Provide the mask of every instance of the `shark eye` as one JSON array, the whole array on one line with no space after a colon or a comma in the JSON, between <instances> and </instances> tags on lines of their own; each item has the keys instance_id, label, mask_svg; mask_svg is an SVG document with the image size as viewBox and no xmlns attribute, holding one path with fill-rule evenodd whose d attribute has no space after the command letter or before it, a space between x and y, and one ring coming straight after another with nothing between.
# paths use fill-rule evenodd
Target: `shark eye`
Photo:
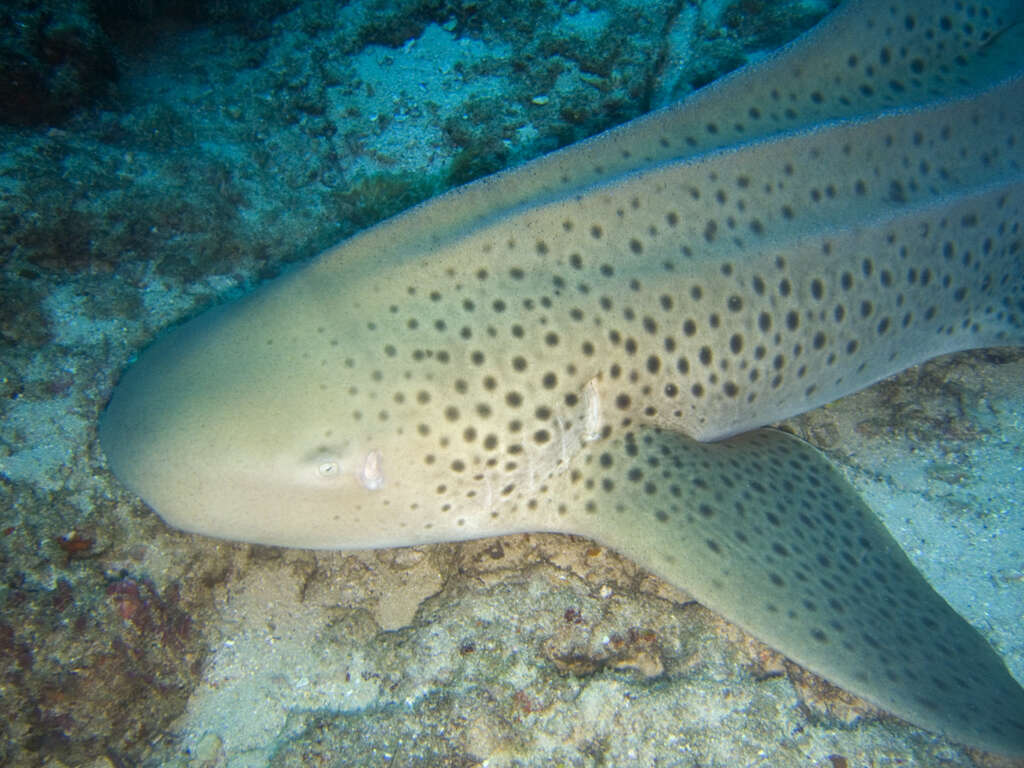
<instances>
[{"instance_id":1,"label":"shark eye","mask_svg":"<svg viewBox=\"0 0 1024 768\"><path fill-rule=\"evenodd\" d=\"M337 462L331 461L326 461L319 464L317 471L318 475L322 477L333 477L339 475L339 466Z\"/></svg>"}]
</instances>

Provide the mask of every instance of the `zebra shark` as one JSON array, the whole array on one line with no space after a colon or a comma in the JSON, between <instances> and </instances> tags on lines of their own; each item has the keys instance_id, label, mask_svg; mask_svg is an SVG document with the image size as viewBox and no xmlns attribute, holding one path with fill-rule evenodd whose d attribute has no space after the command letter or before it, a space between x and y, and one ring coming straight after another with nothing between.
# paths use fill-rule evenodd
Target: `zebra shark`
<instances>
[{"instance_id":1,"label":"zebra shark","mask_svg":"<svg viewBox=\"0 0 1024 768\"><path fill-rule=\"evenodd\" d=\"M343 242L305 266L165 333L125 371L100 422L100 440L114 474L173 526L209 536L294 547L337 548L391 547L532 531L570 532L590 537L634 559L813 672L902 718L971 746L1024 755L1024 691L985 640L930 587L852 488L820 453L790 434L763 427L850 393L931 357L961 349L1024 343L1024 262L1021 227L1024 204L1024 51L1020 2L853 0L788 47L667 108L579 144L440 196Z\"/></svg>"}]
</instances>

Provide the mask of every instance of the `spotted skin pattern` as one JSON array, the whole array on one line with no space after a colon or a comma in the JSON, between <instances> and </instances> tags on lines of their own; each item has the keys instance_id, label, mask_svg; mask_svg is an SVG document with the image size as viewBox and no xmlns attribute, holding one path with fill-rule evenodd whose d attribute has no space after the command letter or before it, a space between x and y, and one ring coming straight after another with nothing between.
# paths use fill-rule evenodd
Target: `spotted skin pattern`
<instances>
[{"instance_id":1,"label":"spotted skin pattern","mask_svg":"<svg viewBox=\"0 0 1024 768\"><path fill-rule=\"evenodd\" d=\"M114 472L174 526L209 535L286 546L348 548L394 546L546 529L588 535L631 556L807 667L903 718L966 743L1008 753L1024 753L1024 692L982 638L929 587L867 508L819 453L789 435L757 428L826 403L928 358L958 349L1024 343L1024 175L1021 8L1015 3L852 3L799 42L679 105L533 163L445 195L347 241L309 265L165 334L125 373L101 422L100 438Z\"/></svg>"}]
</instances>

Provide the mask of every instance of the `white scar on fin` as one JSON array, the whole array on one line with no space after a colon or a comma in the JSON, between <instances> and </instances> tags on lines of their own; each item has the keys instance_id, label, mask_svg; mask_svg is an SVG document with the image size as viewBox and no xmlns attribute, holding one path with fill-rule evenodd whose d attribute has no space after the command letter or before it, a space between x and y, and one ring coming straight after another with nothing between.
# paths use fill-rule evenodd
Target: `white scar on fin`
<instances>
[{"instance_id":1,"label":"white scar on fin","mask_svg":"<svg viewBox=\"0 0 1024 768\"><path fill-rule=\"evenodd\" d=\"M1019 0L853 0L800 40L665 110L430 201L342 243L309 264L164 334L124 373L100 422L100 439L113 472L172 525L201 534L283 546L326 548L387 547L543 530L586 535L629 556L802 665L899 717L965 744L1014 755L1024 755L1024 691L984 639L929 586L853 489L819 452L790 435L763 427L849 394L926 359L961 349L1024 344L1024 10Z\"/></svg>"},{"instance_id":2,"label":"white scar on fin","mask_svg":"<svg viewBox=\"0 0 1024 768\"><path fill-rule=\"evenodd\" d=\"M601 438L603 420L602 413L601 399L596 378L588 381L584 390L585 412L585 420L583 438L583 442L593 442Z\"/></svg>"}]
</instances>

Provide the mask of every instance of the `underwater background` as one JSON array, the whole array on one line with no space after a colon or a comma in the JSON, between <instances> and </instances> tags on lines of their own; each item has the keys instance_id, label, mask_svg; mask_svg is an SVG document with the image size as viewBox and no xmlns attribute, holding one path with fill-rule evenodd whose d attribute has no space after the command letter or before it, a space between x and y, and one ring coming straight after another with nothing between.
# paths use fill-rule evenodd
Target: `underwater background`
<instances>
[{"instance_id":1,"label":"underwater background","mask_svg":"<svg viewBox=\"0 0 1024 768\"><path fill-rule=\"evenodd\" d=\"M572 536L532 535L393 550L341 553L300 551L222 542L172 531L108 472L96 435L97 419L126 363L163 329L249 288L369 225L446 189L564 146L680 98L799 35L838 3L807 0L514 2L415 0L218 2L80 0L12 1L0 8L0 254L0 606L0 764L7 766L615 766L1001 766L1015 763L961 748L878 712L801 669L612 551ZM829 454L944 597L985 635L1020 681L1024 678L1024 353L997 348L942 358L786 424Z\"/></svg>"}]
</instances>

